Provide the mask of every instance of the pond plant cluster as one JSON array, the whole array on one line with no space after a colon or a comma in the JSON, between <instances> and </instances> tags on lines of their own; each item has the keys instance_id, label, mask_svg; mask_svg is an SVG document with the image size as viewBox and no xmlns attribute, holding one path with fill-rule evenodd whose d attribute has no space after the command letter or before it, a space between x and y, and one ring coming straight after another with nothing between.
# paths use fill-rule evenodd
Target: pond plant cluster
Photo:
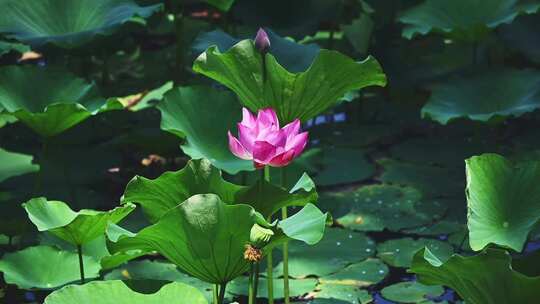
<instances>
[{"instance_id":1,"label":"pond plant cluster","mask_svg":"<svg viewBox=\"0 0 540 304\"><path fill-rule=\"evenodd\" d=\"M149 304L300 303L327 304L408 303L527 304L540 303L540 84L540 1L530 0L164 0L0 0L0 303L91 304Z\"/></svg>"}]
</instances>

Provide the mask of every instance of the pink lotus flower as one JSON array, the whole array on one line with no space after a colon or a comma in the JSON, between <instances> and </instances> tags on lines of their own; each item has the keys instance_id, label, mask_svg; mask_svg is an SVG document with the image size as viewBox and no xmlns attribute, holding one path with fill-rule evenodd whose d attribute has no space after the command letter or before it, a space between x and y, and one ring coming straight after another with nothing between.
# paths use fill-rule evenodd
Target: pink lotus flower
<instances>
[{"instance_id":1,"label":"pink lotus flower","mask_svg":"<svg viewBox=\"0 0 540 304\"><path fill-rule=\"evenodd\" d=\"M267 165L275 167L282 167L288 165L295 158L299 156L307 145L308 137L308 132L304 132L300 133L300 120L296 119L282 128L280 128L277 116L274 110L270 108L259 110L256 118L248 109L243 108L243 117L242 122L238 123L238 139L228 132L229 142L229 148L232 153L240 158L248 160L253 160L255 168L260 169Z\"/></svg>"}]
</instances>

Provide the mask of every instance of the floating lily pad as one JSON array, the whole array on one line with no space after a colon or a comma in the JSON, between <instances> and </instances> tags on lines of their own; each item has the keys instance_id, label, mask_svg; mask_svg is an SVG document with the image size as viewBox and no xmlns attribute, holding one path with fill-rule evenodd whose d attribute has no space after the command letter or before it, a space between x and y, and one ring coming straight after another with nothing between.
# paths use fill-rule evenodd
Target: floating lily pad
<instances>
[{"instance_id":1,"label":"floating lily pad","mask_svg":"<svg viewBox=\"0 0 540 304\"><path fill-rule=\"evenodd\" d=\"M308 293L314 290L317 283L317 279L289 279L290 293L290 297L298 297ZM248 291L248 279L245 277L240 277L231 282L227 287L228 293L235 295L247 295ZM273 279L273 294L275 299L283 298L284 296L283 288L284 284L282 279ZM266 298L268 297L267 286L267 280L264 276L259 278L258 292L257 297Z\"/></svg>"},{"instance_id":2,"label":"floating lily pad","mask_svg":"<svg viewBox=\"0 0 540 304\"><path fill-rule=\"evenodd\" d=\"M78 254L67 251L61 251L49 246L37 246L35 247L29 247L20 251L5 254L0 261L0 272L4 272L4 278L8 284L14 284L23 289L39 288L44 289L52 289L76 281L80 280L79 265ZM83 256L83 260L86 278L93 278L98 277L100 268L99 262L92 257Z\"/></svg>"},{"instance_id":3,"label":"floating lily pad","mask_svg":"<svg viewBox=\"0 0 540 304\"><path fill-rule=\"evenodd\" d=\"M485 154L466 159L468 215L469 242L472 249L477 251L481 250L490 243L511 248L516 251L521 251L531 230L535 227L540 218L540 214L536 211L540 206L540 190L537 186L540 182L540 161L535 161L519 163L514 163L497 154Z\"/></svg>"},{"instance_id":4,"label":"floating lily pad","mask_svg":"<svg viewBox=\"0 0 540 304\"><path fill-rule=\"evenodd\" d=\"M383 297L389 300L398 302L399 303L434 303L430 300L437 297L444 293L444 289L440 286L429 286L413 281L409 282L403 282L388 286L382 289L381 293Z\"/></svg>"},{"instance_id":5,"label":"floating lily pad","mask_svg":"<svg viewBox=\"0 0 540 304\"><path fill-rule=\"evenodd\" d=\"M158 291L153 294L144 294L138 293L132 290L121 281L97 281L82 285L75 285L67 286L50 294L45 300L44 304L70 304L74 303L85 304L92 304L96 303L105 304L150 304L167 303L190 304L208 304L208 302L202 294L195 288L186 284L176 282L165 285Z\"/></svg>"},{"instance_id":6,"label":"floating lily pad","mask_svg":"<svg viewBox=\"0 0 540 304\"><path fill-rule=\"evenodd\" d=\"M18 153L14 153L6 151L7 150L0 149L0 182L1 182L11 177L37 171L39 170L39 166L32 163L33 158L32 156Z\"/></svg>"},{"instance_id":7,"label":"floating lily pad","mask_svg":"<svg viewBox=\"0 0 540 304\"><path fill-rule=\"evenodd\" d=\"M0 105L4 108L4 112L11 114L42 136L49 137L56 135L70 128L91 116L104 111L123 108L121 104L115 100L106 100L100 96L95 85L64 71L53 68L45 68L34 66L8 66L0 69ZM14 1L5 1L2 3L10 3Z\"/></svg>"},{"instance_id":8,"label":"floating lily pad","mask_svg":"<svg viewBox=\"0 0 540 304\"><path fill-rule=\"evenodd\" d=\"M66 48L71 48L79 46L89 41L97 35L109 35L119 26L127 22L134 16L147 17L159 9L161 5L142 7L130 0L80 0L76 1L64 0L52 0L35 2L31 0L1 1L0 8L4 15L0 23L0 32L7 33L7 36L31 45L39 46L49 43Z\"/></svg>"},{"instance_id":9,"label":"floating lily pad","mask_svg":"<svg viewBox=\"0 0 540 304\"><path fill-rule=\"evenodd\" d=\"M436 200L421 199L421 194L413 188L388 185L376 185L364 186L352 191L329 193L322 196L320 206L328 209L339 224L351 229L363 231L381 231L385 229L393 231L399 231L403 229L428 224L442 217L447 207Z\"/></svg>"},{"instance_id":10,"label":"floating lily pad","mask_svg":"<svg viewBox=\"0 0 540 304\"><path fill-rule=\"evenodd\" d=\"M466 0L440 1L436 0L427 0L422 3L406 11L399 17L399 21L406 24L402 34L406 38L410 39L416 35L424 35L431 32L440 32L451 35L455 37L469 41L476 41L485 36L489 30L494 28L504 23L510 23L518 14L525 13L533 13L537 11L540 6L540 4L534 3L524 4L516 0L488 0L471 2Z\"/></svg>"},{"instance_id":11,"label":"floating lily pad","mask_svg":"<svg viewBox=\"0 0 540 304\"><path fill-rule=\"evenodd\" d=\"M424 197L430 198L437 197L454 198L463 196L463 192L465 188L465 177L462 169L458 170L454 168L445 168L420 164L407 163L390 159L382 159L377 162L384 167L384 172L378 179L386 183L407 186L411 186L421 191Z\"/></svg>"},{"instance_id":12,"label":"floating lily pad","mask_svg":"<svg viewBox=\"0 0 540 304\"><path fill-rule=\"evenodd\" d=\"M163 101L159 103L158 108L162 114L161 128L176 135L187 138L187 143L182 145L183 151L194 159L206 158L210 160L214 166L233 174L243 170L254 170L253 161L240 159L231 153L228 146L227 131L236 129L236 124L241 121L241 107L233 94L227 91L200 86L192 87L172 88L165 96Z\"/></svg>"},{"instance_id":13,"label":"floating lily pad","mask_svg":"<svg viewBox=\"0 0 540 304\"><path fill-rule=\"evenodd\" d=\"M322 153L321 165L322 167L318 172L314 178L317 184L323 186L356 182L369 178L375 171L374 165L367 160L365 156L365 151L357 149L335 148L325 148Z\"/></svg>"},{"instance_id":14,"label":"floating lily pad","mask_svg":"<svg viewBox=\"0 0 540 304\"><path fill-rule=\"evenodd\" d=\"M361 261L375 253L375 243L369 238L363 234L336 228L330 228L325 230L325 236L317 245L311 246L298 242L289 243L289 275L296 278L303 278L310 275L323 276L333 273L342 269L349 264ZM276 268L276 272L282 273L282 262Z\"/></svg>"},{"instance_id":15,"label":"floating lily pad","mask_svg":"<svg viewBox=\"0 0 540 304\"><path fill-rule=\"evenodd\" d=\"M371 259L371 258L362 262L350 265L343 269L333 274L325 276L319 278L319 281L324 284L345 285L350 285L360 287L365 287L376 284L383 280L388 275L389 271L388 267L384 263L377 259Z\"/></svg>"},{"instance_id":16,"label":"floating lily pad","mask_svg":"<svg viewBox=\"0 0 540 304\"><path fill-rule=\"evenodd\" d=\"M56 201L49 201L45 198L35 198L23 204L24 207L30 219L38 229L40 231L47 231L72 244L81 245L103 235L109 223L117 223L129 214L136 206L132 204L127 204L122 207L118 207L110 211L98 211L85 209L75 212L64 202Z\"/></svg>"},{"instance_id":17,"label":"floating lily pad","mask_svg":"<svg viewBox=\"0 0 540 304\"><path fill-rule=\"evenodd\" d=\"M275 109L281 122L286 123L290 122L297 118L305 121L316 116L337 103L342 96L349 91L373 85L385 86L386 79L378 62L370 56L362 62L356 62L338 52L326 50L321 50L308 70L304 72L294 74L289 72L278 63L275 57L270 54L265 54L266 73L263 72L263 59L250 40L243 40L224 53L220 53L216 47L211 47L197 58L193 66L194 71L200 73L217 81L228 87L236 93L243 104L254 111L261 108L270 107Z\"/></svg>"},{"instance_id":18,"label":"floating lily pad","mask_svg":"<svg viewBox=\"0 0 540 304\"><path fill-rule=\"evenodd\" d=\"M442 124L446 124L453 119L464 118L479 121L494 121L502 118L517 117L540 108L540 73L533 70L522 70L496 69L486 71L467 77L455 78L432 87L432 94L428 102L422 109L422 116L432 119Z\"/></svg>"},{"instance_id":19,"label":"floating lily pad","mask_svg":"<svg viewBox=\"0 0 540 304\"><path fill-rule=\"evenodd\" d=\"M310 187L305 189L301 187L294 193L265 182L261 185L259 181L249 187L232 184L222 179L220 171L211 165L210 160L190 160L184 169L174 172L166 172L156 179L152 180L137 176L131 180L126 189L122 203L127 203L131 202L140 204L143 210L152 222L156 222L167 211L176 206L195 194L215 193L225 202L229 204L237 204L242 203L249 204L266 217L270 216L284 206L302 206L317 200L317 192L309 183L303 186Z\"/></svg>"},{"instance_id":20,"label":"floating lily pad","mask_svg":"<svg viewBox=\"0 0 540 304\"><path fill-rule=\"evenodd\" d=\"M358 287L347 285L343 285L327 283L317 285L318 292L317 290L313 295L314 299L309 301L310 303L315 304L365 304L372 303L373 298L372 297L367 290L359 289Z\"/></svg>"},{"instance_id":21,"label":"floating lily pad","mask_svg":"<svg viewBox=\"0 0 540 304\"><path fill-rule=\"evenodd\" d=\"M451 256L454 250L450 244L438 240L430 239L422 239L422 238L415 240L411 238L401 238L399 239L389 240L377 245L377 257L378 257L388 264L395 267L410 267L414 254L420 249L426 247L437 254L441 259L446 260Z\"/></svg>"},{"instance_id":22,"label":"floating lily pad","mask_svg":"<svg viewBox=\"0 0 540 304\"><path fill-rule=\"evenodd\" d=\"M265 29L271 44L269 51L284 68L291 72L301 72L307 70L317 55L320 50L319 46L315 44L300 44L286 38L281 37L271 30L267 28ZM204 33L198 36L192 47L192 52L198 55L202 53L215 44L220 51L224 52L228 50L236 44L241 41L220 30L216 30L210 32Z\"/></svg>"},{"instance_id":23,"label":"floating lily pad","mask_svg":"<svg viewBox=\"0 0 540 304\"><path fill-rule=\"evenodd\" d=\"M475 256L465 257L455 255L445 262L441 260L429 250L422 249L416 254L410 271L416 273L420 282L432 285L444 285L453 289L468 303L472 304L495 303L507 304L516 303L536 303L540 295L540 272L530 276L519 272L513 269L511 257L508 252L498 249L488 249ZM531 269L531 265L537 265L537 261L528 261L532 263L525 267Z\"/></svg>"}]
</instances>

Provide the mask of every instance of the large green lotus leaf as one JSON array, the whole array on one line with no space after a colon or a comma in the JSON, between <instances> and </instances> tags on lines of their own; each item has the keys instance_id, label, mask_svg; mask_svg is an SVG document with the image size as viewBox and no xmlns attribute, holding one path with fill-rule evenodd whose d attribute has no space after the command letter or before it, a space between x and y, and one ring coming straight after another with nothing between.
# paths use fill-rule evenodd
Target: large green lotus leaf
<instances>
[{"instance_id":1,"label":"large green lotus leaf","mask_svg":"<svg viewBox=\"0 0 540 304\"><path fill-rule=\"evenodd\" d=\"M49 246L37 246L35 247L29 247L20 251L5 254L0 261L0 272L4 272L4 278L7 283L14 284L21 288L26 289L34 288L49 289L55 288L66 284L72 282L80 280L79 263L78 254L67 251L61 251ZM93 278L98 277L100 268L98 261L93 258L87 256L83 256L83 260L86 278Z\"/></svg>"},{"instance_id":2,"label":"large green lotus leaf","mask_svg":"<svg viewBox=\"0 0 540 304\"><path fill-rule=\"evenodd\" d=\"M296 278L303 278L311 275L324 276L340 270L352 263L359 262L371 256L375 253L375 243L368 237L361 233L352 232L342 229L334 228L330 228L325 231L323 239L317 245L309 246L305 243L295 242L289 244L289 275ZM282 273L282 263L279 263L275 269L278 275Z\"/></svg>"},{"instance_id":3,"label":"large green lotus leaf","mask_svg":"<svg viewBox=\"0 0 540 304\"><path fill-rule=\"evenodd\" d=\"M111 252L124 255L126 259L130 258L129 251L136 250L146 252L157 251L189 274L204 281L212 283L227 283L247 270L249 264L243 257L245 245L249 243L251 229L255 223L268 226L262 215L248 205L227 205L215 194L197 194L189 198L162 216L157 223L142 230L134 236L121 236L115 241L111 242L109 247ZM318 234L320 239L326 220L326 216L322 216L320 210L317 214L312 211L304 212L300 210L285 226L291 229L281 229L275 232L277 236L276 241L282 240L283 236L313 243L317 241L314 237L313 230L321 230ZM312 205L308 205L304 208L312 209ZM315 217L319 221L312 221Z\"/></svg>"},{"instance_id":4,"label":"large green lotus leaf","mask_svg":"<svg viewBox=\"0 0 540 304\"><path fill-rule=\"evenodd\" d=\"M308 293L314 290L318 280L311 278L306 279L289 279L289 285L290 289L288 294L292 297L299 297ZM248 295L249 282L248 278L244 276L231 281L227 288L228 293L235 295ZM275 299L280 299L284 298L283 283L283 279L273 278L273 295ZM258 292L257 297L266 298L268 297L267 284L267 278L263 277L259 278Z\"/></svg>"},{"instance_id":5,"label":"large green lotus leaf","mask_svg":"<svg viewBox=\"0 0 540 304\"><path fill-rule=\"evenodd\" d=\"M430 299L434 298L443 294L445 290L440 286L432 286L424 285L420 283L413 281L407 282L402 282L391 285L384 288L381 291L382 296L387 299L393 301L400 303L420 303L424 304L433 303Z\"/></svg>"},{"instance_id":6,"label":"large green lotus leaf","mask_svg":"<svg viewBox=\"0 0 540 304\"><path fill-rule=\"evenodd\" d=\"M284 68L289 71L294 73L298 72L302 72L308 69L320 50L320 47L316 44L308 44L304 45L295 42L290 39L284 38L280 36L271 30L267 28L265 29L271 44L269 51ZM192 46L192 52L198 55L204 52L210 47L214 45L221 51L224 52L228 50L236 44L241 41L220 30L216 30L199 35Z\"/></svg>"},{"instance_id":7,"label":"large green lotus leaf","mask_svg":"<svg viewBox=\"0 0 540 304\"><path fill-rule=\"evenodd\" d=\"M484 154L466 159L468 215L469 243L472 249L477 251L481 250L490 243L511 248L518 252L522 250L530 231L534 228L540 218L540 214L536 212L540 207L540 190L537 186L540 182L540 161L514 163L497 154Z\"/></svg>"},{"instance_id":8,"label":"large green lotus leaf","mask_svg":"<svg viewBox=\"0 0 540 304\"><path fill-rule=\"evenodd\" d=\"M159 103L158 108L162 114L161 128L178 136L187 137L187 143L182 145L183 151L194 159L206 158L210 160L215 166L232 174L242 170L254 170L252 161L240 159L231 153L228 146L227 131L235 132L237 123L241 120L241 108L233 94L227 91L201 86L173 88L166 94L163 101Z\"/></svg>"},{"instance_id":9,"label":"large green lotus leaf","mask_svg":"<svg viewBox=\"0 0 540 304\"><path fill-rule=\"evenodd\" d=\"M209 304L204 296L200 291L193 287L184 283L174 282L163 286L160 290L153 294L144 294L138 293L130 289L124 282L117 280L112 281L97 281L88 283L84 285L75 285L67 286L50 294L45 300L44 304L70 304L74 303L85 304L92 304L96 303L105 304L156 304L167 303L190 304Z\"/></svg>"},{"instance_id":10,"label":"large green lotus leaf","mask_svg":"<svg viewBox=\"0 0 540 304\"><path fill-rule=\"evenodd\" d=\"M148 17L162 6L157 5L142 7L130 0L45 0L36 2L32 0L5 0L0 3L0 10L3 14L0 24L0 32L6 33L10 37L32 45L39 46L49 43L66 48L71 48L79 46L89 41L98 34L103 35L111 34L115 29L135 16Z\"/></svg>"},{"instance_id":11,"label":"large green lotus leaf","mask_svg":"<svg viewBox=\"0 0 540 304\"><path fill-rule=\"evenodd\" d=\"M420 238L415 240L411 238L400 238L386 241L377 245L377 256L388 264L394 267L410 267L414 254L420 249L425 247L436 253L442 260L446 261L454 251L452 246L448 243L433 239L428 239Z\"/></svg>"},{"instance_id":12,"label":"large green lotus leaf","mask_svg":"<svg viewBox=\"0 0 540 304\"><path fill-rule=\"evenodd\" d=\"M95 85L64 71L54 68L44 68L36 66L8 66L0 69L0 105L4 108L4 112L10 113L42 136L47 137L56 135L70 128L91 116L103 111L122 108L121 104L115 100L106 100L100 96Z\"/></svg>"},{"instance_id":13,"label":"large green lotus leaf","mask_svg":"<svg viewBox=\"0 0 540 304\"><path fill-rule=\"evenodd\" d=\"M416 35L424 35L433 31L449 34L455 37L469 41L476 41L483 37L489 30L498 26L504 23L511 23L518 14L525 13L533 13L537 11L540 6L540 4L532 2L527 4L523 4L518 0L455 0L449 1L431 0L427 0L422 3L406 11L399 17L399 21L406 24L402 34L406 38L410 39Z\"/></svg>"},{"instance_id":14,"label":"large green lotus leaf","mask_svg":"<svg viewBox=\"0 0 540 304\"><path fill-rule=\"evenodd\" d=\"M299 73L290 73L278 63L275 57L270 54L265 54L266 70L266 75L263 69L263 58L255 48L253 42L249 40L243 40L224 53L220 53L215 46L211 47L197 58L193 66L194 71L200 73L217 81L228 87L236 93L242 103L253 111L261 108L270 107L275 109L281 122L286 123L298 118L304 121L314 117L336 104L341 97L350 91L372 85L385 86L386 79L379 64L374 58L370 57L361 62L357 62L335 51L321 50L307 71Z\"/></svg>"},{"instance_id":15,"label":"large green lotus leaf","mask_svg":"<svg viewBox=\"0 0 540 304\"><path fill-rule=\"evenodd\" d=\"M501 118L510 117L517 117L540 108L540 73L533 70L494 69L475 74L469 77L455 78L442 84L435 85L432 89L432 94L428 102L422 109L422 116L432 119L442 124L446 124L453 119L464 118L479 121L495 121Z\"/></svg>"},{"instance_id":16,"label":"large green lotus leaf","mask_svg":"<svg viewBox=\"0 0 540 304\"><path fill-rule=\"evenodd\" d=\"M0 149L0 182L1 182L11 177L37 171L39 170L39 166L32 163L33 156L18 153L14 153L6 151L7 150Z\"/></svg>"},{"instance_id":17,"label":"large green lotus leaf","mask_svg":"<svg viewBox=\"0 0 540 304\"><path fill-rule=\"evenodd\" d=\"M434 200L422 199L421 193L417 190L411 187L403 187L384 184L379 185L371 185L358 188L353 191L333 192L327 192L321 196L320 204L321 208L330 212L339 224L347 228L362 231L381 231L385 229L392 231L400 231L406 228L410 228L432 223L435 220L441 218L446 210L446 206L442 205L438 200Z\"/></svg>"},{"instance_id":18,"label":"large green lotus leaf","mask_svg":"<svg viewBox=\"0 0 540 304\"><path fill-rule=\"evenodd\" d=\"M136 206L132 204L127 204L109 211L98 211L85 209L75 212L64 202L56 201L47 201L46 198L41 197L32 199L23 205L30 219L38 229L40 231L48 231L62 239L76 245L81 245L90 241L104 234L109 223L117 223L129 214Z\"/></svg>"},{"instance_id":19,"label":"large green lotus leaf","mask_svg":"<svg viewBox=\"0 0 540 304\"><path fill-rule=\"evenodd\" d=\"M488 249L475 256L466 257L455 255L445 262L441 261L430 250L424 249L416 253L410 271L417 274L419 281L424 284L435 285L444 285L453 289L469 304L499 303L504 304L518 303L529 304L537 303L540 296L540 273L529 276L514 270L512 266L512 258L508 252L498 249ZM537 261L531 261L534 265L538 265Z\"/></svg>"},{"instance_id":20,"label":"large green lotus leaf","mask_svg":"<svg viewBox=\"0 0 540 304\"><path fill-rule=\"evenodd\" d=\"M137 176L130 181L125 191L122 201L123 203L130 202L140 204L151 222L155 222L165 213L195 194L213 193L218 195L223 202L230 204L240 203L249 204L266 217L270 216L281 208L287 206L301 206L317 201L317 191L307 183L292 193L284 189L266 182L259 181L249 187L236 185L223 180L220 172L206 159L190 160L184 169L174 172L166 172L156 179L152 180Z\"/></svg>"}]
</instances>

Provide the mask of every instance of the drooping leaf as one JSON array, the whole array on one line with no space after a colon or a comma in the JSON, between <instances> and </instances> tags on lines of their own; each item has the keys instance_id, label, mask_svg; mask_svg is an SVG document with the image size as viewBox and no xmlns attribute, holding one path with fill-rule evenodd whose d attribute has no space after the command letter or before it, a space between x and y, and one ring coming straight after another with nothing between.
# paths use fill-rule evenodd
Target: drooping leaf
<instances>
[{"instance_id":1,"label":"drooping leaf","mask_svg":"<svg viewBox=\"0 0 540 304\"><path fill-rule=\"evenodd\" d=\"M190 304L209 304L203 294L195 288L184 283L174 282L163 286L160 290L153 294L144 294L138 293L130 289L124 282L117 280L111 281L97 281L88 283L84 285L73 285L67 286L50 294L45 300L44 304L69 304L73 303L86 304L102 303L103 304L150 304L167 303Z\"/></svg>"},{"instance_id":2,"label":"drooping leaf","mask_svg":"<svg viewBox=\"0 0 540 304\"><path fill-rule=\"evenodd\" d=\"M305 121L316 116L337 103L344 94L350 91L372 85L385 86L386 79L377 61L371 57L361 62L357 62L335 51L321 50L308 70L300 73L290 73L278 63L275 57L270 54L265 54L266 74L263 68L263 58L255 48L251 40L243 40L224 53L220 53L216 47L211 47L197 58L193 67L195 71L213 79L228 87L236 93L242 103L253 111L261 108L270 107L274 108L281 122L286 123L298 118Z\"/></svg>"},{"instance_id":3,"label":"drooping leaf","mask_svg":"<svg viewBox=\"0 0 540 304\"><path fill-rule=\"evenodd\" d=\"M90 241L104 234L109 223L117 223L130 213L136 206L132 204L127 204L107 212L83 209L75 213L68 205L63 202L57 201L48 201L44 197L31 199L23 205L30 219L38 229L40 231L47 231L72 244L81 245Z\"/></svg>"},{"instance_id":4,"label":"drooping leaf","mask_svg":"<svg viewBox=\"0 0 540 304\"><path fill-rule=\"evenodd\" d=\"M161 128L178 136L186 137L188 142L182 145L183 151L194 159L206 158L210 160L213 165L232 174L242 170L255 170L252 162L238 158L229 151L227 131L235 132L237 123L241 120L241 108L233 94L226 91L200 86L173 88L166 94L163 101L157 105L162 114Z\"/></svg>"},{"instance_id":5,"label":"drooping leaf","mask_svg":"<svg viewBox=\"0 0 540 304\"><path fill-rule=\"evenodd\" d=\"M433 303L430 299L434 298L443 294L445 290L440 286L429 286L413 281L408 282L402 282L391 285L384 288L381 291L382 296L387 299L393 301L400 303L425 303L423 304Z\"/></svg>"},{"instance_id":6,"label":"drooping leaf","mask_svg":"<svg viewBox=\"0 0 540 304\"><path fill-rule=\"evenodd\" d=\"M458 78L433 86L431 96L428 102L422 109L423 116L434 120L442 124L446 124L450 121L460 118L486 122L508 117L517 117L540 108L540 73L533 70L494 69L475 74L469 77Z\"/></svg>"},{"instance_id":7,"label":"drooping leaf","mask_svg":"<svg viewBox=\"0 0 540 304\"><path fill-rule=\"evenodd\" d=\"M4 108L4 112L10 113L43 137L50 137L58 134L70 128L91 116L103 111L122 108L121 104L115 100L106 101L104 98L100 97L94 84L85 82L84 80L64 71L54 68L43 68L35 66L9 66L0 68L0 105Z\"/></svg>"},{"instance_id":8,"label":"drooping leaf","mask_svg":"<svg viewBox=\"0 0 540 304\"><path fill-rule=\"evenodd\" d=\"M445 285L456 291L467 303L474 304L495 303L506 304L517 303L532 304L537 302L540 295L540 274L536 272L534 276L525 275L513 269L510 253L503 250L497 249L488 249L475 256L466 257L455 255L445 262L441 261L430 250L424 249L416 253L410 271L416 273L420 282L424 284L435 285Z\"/></svg>"},{"instance_id":9,"label":"drooping leaf","mask_svg":"<svg viewBox=\"0 0 540 304\"><path fill-rule=\"evenodd\" d=\"M123 255L129 260L130 256L124 254L132 250L139 250L144 252L157 251L189 274L204 281L212 283L227 283L247 270L249 264L243 257L244 250L250 239L250 232L253 225L257 223L263 226L269 226L260 213L256 212L251 206L242 204L236 205L226 205L217 194L198 194L192 196L177 206L166 212L157 223L142 230L134 236L120 236L116 242L111 242L109 247L111 252ZM286 227L295 227L296 229L275 231L276 235L281 234L285 237L313 242L316 235L322 236L322 232L317 233L312 230L324 230L324 225L320 226L320 220L325 222L326 216L322 218L322 213L304 212L300 211L300 215L287 223ZM311 217L321 219L318 221L312 221ZM304 208L313 209L310 204ZM282 238L276 238L277 243Z\"/></svg>"},{"instance_id":10,"label":"drooping leaf","mask_svg":"<svg viewBox=\"0 0 540 304\"><path fill-rule=\"evenodd\" d=\"M39 166L32 163L33 157L28 155L18 153L14 153L6 151L7 150L0 149L0 182L1 182L13 176L21 175L27 173L34 172L39 170Z\"/></svg>"},{"instance_id":11,"label":"drooping leaf","mask_svg":"<svg viewBox=\"0 0 540 304\"><path fill-rule=\"evenodd\" d=\"M540 206L540 190L537 186L540 182L540 162L536 161L518 163L514 163L497 154L485 154L466 159L468 216L469 242L472 249L477 251L481 250L490 243L510 248L518 252L522 250L530 231L534 228L540 218L540 214L536 212Z\"/></svg>"},{"instance_id":12,"label":"drooping leaf","mask_svg":"<svg viewBox=\"0 0 540 304\"><path fill-rule=\"evenodd\" d=\"M223 202L230 204L249 204L266 217L276 212L281 208L287 206L301 206L317 201L317 194L314 188L305 186L301 187L292 193L282 188L266 182L257 182L250 187L237 185L224 181L219 171L206 159L189 161L184 169L174 172L167 172L156 179L152 180L137 176L128 184L122 202L131 202L140 204L151 222L155 222L170 209L176 206L195 194L213 193L218 195Z\"/></svg>"},{"instance_id":13,"label":"drooping leaf","mask_svg":"<svg viewBox=\"0 0 540 304\"><path fill-rule=\"evenodd\" d=\"M284 38L280 36L270 29L266 28L265 29L271 44L269 51L284 68L291 72L302 72L308 69L320 50L320 47L316 44L300 44L295 42L290 39ZM220 30L216 30L199 35L192 46L192 51L197 55L202 53L215 44L220 51L225 52L236 44L241 41Z\"/></svg>"},{"instance_id":14,"label":"drooping leaf","mask_svg":"<svg viewBox=\"0 0 540 304\"><path fill-rule=\"evenodd\" d=\"M440 32L451 35L455 37L469 41L476 41L485 36L489 30L494 28L504 23L511 23L518 14L525 13L533 13L537 11L540 6L538 3L524 3L517 0L483 0L479 1L457 0L447 1L431 0L427 0L422 3L406 11L399 17L399 21L406 24L402 34L406 38L410 39L416 35L424 35L431 32Z\"/></svg>"},{"instance_id":15,"label":"drooping leaf","mask_svg":"<svg viewBox=\"0 0 540 304\"><path fill-rule=\"evenodd\" d=\"M77 47L89 41L97 35L108 35L135 16L148 17L162 6L157 5L142 7L130 0L80 0L76 1L66 0L48 0L36 2L31 0L8 0L0 2L0 9L3 13L3 17L0 21L0 32L6 33L8 37L14 38L30 45L39 46L49 43L65 48L72 48Z\"/></svg>"},{"instance_id":16,"label":"drooping leaf","mask_svg":"<svg viewBox=\"0 0 540 304\"><path fill-rule=\"evenodd\" d=\"M20 251L5 254L0 261L0 272L3 272L6 282L17 285L21 288L26 289L36 288L49 289L55 288L76 281L80 280L79 265L78 254L67 251L61 251L49 246L36 246L34 247L29 247ZM86 278L93 278L98 277L100 268L98 261L93 258L87 256L83 256L83 260Z\"/></svg>"}]
</instances>

